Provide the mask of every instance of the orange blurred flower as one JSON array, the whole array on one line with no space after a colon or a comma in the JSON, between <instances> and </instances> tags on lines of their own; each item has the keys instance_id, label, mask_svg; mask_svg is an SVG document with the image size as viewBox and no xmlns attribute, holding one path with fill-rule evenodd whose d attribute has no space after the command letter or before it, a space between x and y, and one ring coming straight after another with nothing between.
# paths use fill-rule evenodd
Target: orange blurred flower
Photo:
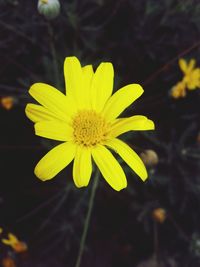
<instances>
[{"instance_id":1,"label":"orange blurred flower","mask_svg":"<svg viewBox=\"0 0 200 267\"><path fill-rule=\"evenodd\" d=\"M3 108L6 108L4 109L9 110L13 107L14 103L14 98L10 96L5 96L7 97L2 97L0 101Z\"/></svg>"},{"instance_id":2,"label":"orange blurred flower","mask_svg":"<svg viewBox=\"0 0 200 267\"><path fill-rule=\"evenodd\" d=\"M8 256L2 259L2 267L16 267L16 265L14 261L11 257Z\"/></svg>"},{"instance_id":3,"label":"orange blurred flower","mask_svg":"<svg viewBox=\"0 0 200 267\"><path fill-rule=\"evenodd\" d=\"M153 219L157 222L162 223L165 221L166 217L166 210L162 208L157 208L153 210L152 215Z\"/></svg>"},{"instance_id":4,"label":"orange blurred flower","mask_svg":"<svg viewBox=\"0 0 200 267\"><path fill-rule=\"evenodd\" d=\"M11 233L8 234L8 239L2 239L2 243L6 245L11 246L16 253L21 253L27 251L28 248L26 243L19 240L18 239L16 236Z\"/></svg>"}]
</instances>

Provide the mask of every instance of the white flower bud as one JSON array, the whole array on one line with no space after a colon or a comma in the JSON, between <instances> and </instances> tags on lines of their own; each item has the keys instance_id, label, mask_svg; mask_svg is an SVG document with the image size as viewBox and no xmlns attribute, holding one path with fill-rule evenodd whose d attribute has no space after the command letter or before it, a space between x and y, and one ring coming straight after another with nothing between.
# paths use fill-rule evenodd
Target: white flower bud
<instances>
[{"instance_id":1,"label":"white flower bud","mask_svg":"<svg viewBox=\"0 0 200 267\"><path fill-rule=\"evenodd\" d=\"M46 19L53 19L59 15L60 11L60 2L57 0L39 0L38 3L38 12L42 15L44 15Z\"/></svg>"}]
</instances>

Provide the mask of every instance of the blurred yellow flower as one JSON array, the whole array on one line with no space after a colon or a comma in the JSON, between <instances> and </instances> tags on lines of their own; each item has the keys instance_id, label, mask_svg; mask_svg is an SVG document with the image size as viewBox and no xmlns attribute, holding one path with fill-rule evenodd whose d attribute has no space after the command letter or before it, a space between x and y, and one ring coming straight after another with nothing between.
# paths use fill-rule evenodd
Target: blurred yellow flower
<instances>
[{"instance_id":1,"label":"blurred yellow flower","mask_svg":"<svg viewBox=\"0 0 200 267\"><path fill-rule=\"evenodd\" d=\"M182 81L180 82L178 82L172 89L171 93L172 97L177 99L178 98L185 97L186 95L186 86L184 82Z\"/></svg>"},{"instance_id":2,"label":"blurred yellow flower","mask_svg":"<svg viewBox=\"0 0 200 267\"><path fill-rule=\"evenodd\" d=\"M135 130L150 130L154 129L154 122L143 116L138 115L127 118L117 118L130 104L140 97L143 92L142 87L138 84L130 84L122 88L112 95L113 89L113 85L114 71L111 63L101 63L94 74L91 64L81 68L80 63L76 57L67 57L64 63L64 72L67 91L65 95L53 87L43 83L36 83L30 88L29 93L42 105L28 104L26 108L26 114L35 124L35 132L38 136L65 142L55 147L42 158L35 168L35 175L43 181L51 179L56 175L74 159L73 176L74 182L77 187L87 186L91 177L92 169L92 158L105 179L111 187L118 191L126 187L127 183L126 177L122 168L107 147L118 153L144 182L147 178L147 171L140 157L125 143L116 137L128 131Z\"/></svg>"},{"instance_id":3,"label":"blurred yellow flower","mask_svg":"<svg viewBox=\"0 0 200 267\"><path fill-rule=\"evenodd\" d=\"M0 100L0 102L3 108L6 108L4 109L9 110L13 107L14 103L14 98L10 96L5 96L7 97L2 97Z\"/></svg>"},{"instance_id":4,"label":"blurred yellow flower","mask_svg":"<svg viewBox=\"0 0 200 267\"><path fill-rule=\"evenodd\" d=\"M19 253L27 251L28 247L27 249L27 245L26 243L19 240L18 239L16 236L11 233L8 234L8 239L2 239L2 243L6 245L11 246L15 252Z\"/></svg>"},{"instance_id":5,"label":"blurred yellow flower","mask_svg":"<svg viewBox=\"0 0 200 267\"><path fill-rule=\"evenodd\" d=\"M180 59L179 62L180 69L181 69L184 74L183 81L186 85L186 87L190 90L192 90L200 87L200 68L195 68L196 62L194 59L191 59L187 65L187 63L184 59Z\"/></svg>"},{"instance_id":6,"label":"blurred yellow flower","mask_svg":"<svg viewBox=\"0 0 200 267\"><path fill-rule=\"evenodd\" d=\"M187 60L181 59L179 61L179 66L182 71L184 75L182 81L179 82L172 88L171 95L174 98L178 98L185 97L186 95L186 90L193 90L199 88L200 88L200 68L195 68L196 62L194 59L191 59L188 64L186 61Z\"/></svg>"},{"instance_id":7,"label":"blurred yellow flower","mask_svg":"<svg viewBox=\"0 0 200 267\"><path fill-rule=\"evenodd\" d=\"M4 231L2 230L4 229L0 228L0 234Z\"/></svg>"}]
</instances>

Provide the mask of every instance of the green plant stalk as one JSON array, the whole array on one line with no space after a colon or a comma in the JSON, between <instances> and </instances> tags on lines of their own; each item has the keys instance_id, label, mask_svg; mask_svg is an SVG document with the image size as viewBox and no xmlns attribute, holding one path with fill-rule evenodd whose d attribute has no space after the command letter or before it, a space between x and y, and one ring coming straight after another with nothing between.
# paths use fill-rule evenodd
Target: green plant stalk
<instances>
[{"instance_id":1,"label":"green plant stalk","mask_svg":"<svg viewBox=\"0 0 200 267\"><path fill-rule=\"evenodd\" d=\"M99 177L99 171L96 171L96 172L93 183L91 191L91 193L88 205L88 209L85 220L84 224L84 228L82 234L80 244L78 255L76 261L75 267L80 267L82 257L84 250L87 234L89 226L92 210L94 202L94 199L96 191L98 185Z\"/></svg>"},{"instance_id":2,"label":"green plant stalk","mask_svg":"<svg viewBox=\"0 0 200 267\"><path fill-rule=\"evenodd\" d=\"M57 89L61 90L61 86L59 76L59 72L57 56L54 42L54 36L53 29L50 23L48 23L48 30L50 38L50 47L53 60L53 64L54 70L55 80Z\"/></svg>"}]
</instances>

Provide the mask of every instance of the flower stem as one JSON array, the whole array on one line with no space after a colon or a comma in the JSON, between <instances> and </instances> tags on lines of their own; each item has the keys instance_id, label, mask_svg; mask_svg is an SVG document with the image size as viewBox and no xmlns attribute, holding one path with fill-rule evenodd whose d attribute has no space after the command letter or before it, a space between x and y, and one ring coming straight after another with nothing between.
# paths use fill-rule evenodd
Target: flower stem
<instances>
[{"instance_id":1,"label":"flower stem","mask_svg":"<svg viewBox=\"0 0 200 267\"><path fill-rule=\"evenodd\" d=\"M55 80L57 89L61 89L60 81L59 76L59 71L58 64L57 55L54 42L54 34L53 29L50 23L48 23L48 29L50 40L50 47L53 60L53 64L54 70Z\"/></svg>"},{"instance_id":2,"label":"flower stem","mask_svg":"<svg viewBox=\"0 0 200 267\"><path fill-rule=\"evenodd\" d=\"M78 255L76 261L75 267L80 267L82 257L85 245L85 243L87 235L89 225L91 216L92 208L93 208L94 200L95 195L98 184L99 178L99 171L96 171L96 175L95 175L93 183L90 197L88 205L88 209L85 220L84 224L84 228L82 234L80 244Z\"/></svg>"}]
</instances>

